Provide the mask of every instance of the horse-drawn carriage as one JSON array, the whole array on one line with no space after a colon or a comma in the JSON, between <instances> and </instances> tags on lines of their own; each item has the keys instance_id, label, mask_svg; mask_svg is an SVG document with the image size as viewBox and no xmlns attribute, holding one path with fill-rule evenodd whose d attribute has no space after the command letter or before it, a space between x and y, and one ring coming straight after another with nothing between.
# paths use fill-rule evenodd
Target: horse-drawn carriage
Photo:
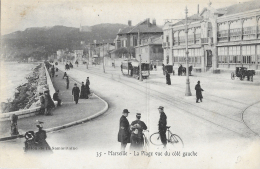
<instances>
[{"instance_id":1,"label":"horse-drawn carriage","mask_svg":"<svg viewBox=\"0 0 260 169\"><path fill-rule=\"evenodd\" d=\"M182 75L186 76L186 67L183 67L181 64L178 69L178 76L182 76ZM191 66L189 66L189 75L191 75L191 72L193 67Z\"/></svg>"},{"instance_id":2,"label":"horse-drawn carriage","mask_svg":"<svg viewBox=\"0 0 260 169\"><path fill-rule=\"evenodd\" d=\"M255 70L249 70L245 67L236 67L236 69L235 74L233 71L231 74L231 79L234 80L235 78L236 77L240 79L240 80L244 80L245 77L247 77L248 82L249 80L253 82L253 77L255 74Z\"/></svg>"}]
</instances>

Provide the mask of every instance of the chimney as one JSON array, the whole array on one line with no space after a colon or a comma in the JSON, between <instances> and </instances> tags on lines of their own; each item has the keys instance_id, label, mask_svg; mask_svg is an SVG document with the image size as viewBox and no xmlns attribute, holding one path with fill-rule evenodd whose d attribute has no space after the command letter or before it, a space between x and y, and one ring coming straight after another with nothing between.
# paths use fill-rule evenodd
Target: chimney
<instances>
[{"instance_id":1,"label":"chimney","mask_svg":"<svg viewBox=\"0 0 260 169\"><path fill-rule=\"evenodd\" d=\"M156 25L156 19L153 19L153 25L157 26Z\"/></svg>"},{"instance_id":2,"label":"chimney","mask_svg":"<svg viewBox=\"0 0 260 169\"><path fill-rule=\"evenodd\" d=\"M128 20L128 26L132 26L131 21L132 20Z\"/></svg>"},{"instance_id":3,"label":"chimney","mask_svg":"<svg viewBox=\"0 0 260 169\"><path fill-rule=\"evenodd\" d=\"M199 14L199 3L197 9L197 14Z\"/></svg>"},{"instance_id":4,"label":"chimney","mask_svg":"<svg viewBox=\"0 0 260 169\"><path fill-rule=\"evenodd\" d=\"M150 18L147 18L147 26L150 27Z\"/></svg>"}]
</instances>

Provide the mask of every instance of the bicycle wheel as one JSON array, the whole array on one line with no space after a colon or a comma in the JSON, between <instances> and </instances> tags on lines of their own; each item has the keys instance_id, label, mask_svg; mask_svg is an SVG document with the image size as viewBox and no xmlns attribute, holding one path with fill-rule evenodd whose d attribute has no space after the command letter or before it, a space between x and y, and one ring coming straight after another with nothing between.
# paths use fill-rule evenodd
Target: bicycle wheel
<instances>
[{"instance_id":1,"label":"bicycle wheel","mask_svg":"<svg viewBox=\"0 0 260 169\"><path fill-rule=\"evenodd\" d=\"M174 147L178 147L183 148L184 146L182 139L177 135L176 134L172 134L169 140L169 141Z\"/></svg>"},{"instance_id":2,"label":"bicycle wheel","mask_svg":"<svg viewBox=\"0 0 260 169\"><path fill-rule=\"evenodd\" d=\"M162 144L159 132L155 133L150 136L150 141L152 144L157 146L162 145Z\"/></svg>"}]
</instances>

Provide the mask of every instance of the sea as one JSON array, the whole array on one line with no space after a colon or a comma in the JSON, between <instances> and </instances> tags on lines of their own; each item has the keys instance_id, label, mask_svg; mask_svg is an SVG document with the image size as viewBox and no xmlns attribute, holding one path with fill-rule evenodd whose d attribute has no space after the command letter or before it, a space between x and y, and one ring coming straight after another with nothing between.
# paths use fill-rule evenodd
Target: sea
<instances>
[{"instance_id":1,"label":"sea","mask_svg":"<svg viewBox=\"0 0 260 169\"><path fill-rule=\"evenodd\" d=\"M9 62L5 62L1 61L0 64L0 103L2 102L6 102L9 100L7 99L12 99L14 98L14 94L18 86L27 82L26 77L29 73L31 73L33 69L37 66L37 63L27 63Z\"/></svg>"}]
</instances>

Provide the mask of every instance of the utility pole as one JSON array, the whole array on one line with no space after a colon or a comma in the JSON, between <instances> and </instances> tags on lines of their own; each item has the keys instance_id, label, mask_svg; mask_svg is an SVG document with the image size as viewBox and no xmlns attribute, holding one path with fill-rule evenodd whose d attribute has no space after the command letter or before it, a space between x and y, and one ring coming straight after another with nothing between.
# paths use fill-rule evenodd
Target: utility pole
<instances>
[{"instance_id":1,"label":"utility pole","mask_svg":"<svg viewBox=\"0 0 260 169\"><path fill-rule=\"evenodd\" d=\"M141 60L141 56L140 43L140 30L138 30L138 39L139 53L139 58L140 56L139 65L139 80L142 81L143 81L142 77L142 73L141 64L142 63Z\"/></svg>"},{"instance_id":2,"label":"utility pole","mask_svg":"<svg viewBox=\"0 0 260 169\"><path fill-rule=\"evenodd\" d=\"M103 39L103 71L105 74L105 63L104 62L105 62L104 49L104 41Z\"/></svg>"},{"instance_id":3,"label":"utility pole","mask_svg":"<svg viewBox=\"0 0 260 169\"><path fill-rule=\"evenodd\" d=\"M192 95L190 89L189 73L188 57L189 52L188 51L188 29L187 18L188 10L186 5L185 14L186 14L185 19L185 26L186 42L186 87L185 96L190 96Z\"/></svg>"}]
</instances>

